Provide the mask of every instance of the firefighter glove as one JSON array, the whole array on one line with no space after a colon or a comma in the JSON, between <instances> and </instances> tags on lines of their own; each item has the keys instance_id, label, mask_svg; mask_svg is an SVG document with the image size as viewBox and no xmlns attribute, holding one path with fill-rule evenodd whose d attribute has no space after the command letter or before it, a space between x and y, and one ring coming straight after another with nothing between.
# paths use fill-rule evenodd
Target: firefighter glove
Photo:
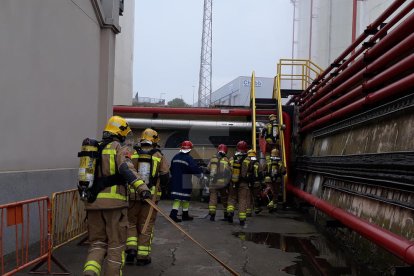
<instances>
[{"instance_id":1,"label":"firefighter glove","mask_svg":"<svg viewBox=\"0 0 414 276\"><path fill-rule=\"evenodd\" d=\"M141 192L140 197L142 201L146 201L144 200L147 199L151 198L151 192L149 190L145 190Z\"/></svg>"}]
</instances>

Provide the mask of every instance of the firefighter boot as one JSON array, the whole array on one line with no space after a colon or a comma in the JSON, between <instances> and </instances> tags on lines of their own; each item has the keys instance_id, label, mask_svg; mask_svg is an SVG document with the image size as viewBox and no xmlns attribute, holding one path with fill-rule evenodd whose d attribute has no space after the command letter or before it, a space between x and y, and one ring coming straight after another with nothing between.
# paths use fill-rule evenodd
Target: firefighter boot
<instances>
[{"instance_id":1,"label":"firefighter boot","mask_svg":"<svg viewBox=\"0 0 414 276\"><path fill-rule=\"evenodd\" d=\"M178 211L179 210L173 209L172 209L169 216L174 222L178 222L176 223L183 221L177 217Z\"/></svg>"},{"instance_id":2,"label":"firefighter boot","mask_svg":"<svg viewBox=\"0 0 414 276\"><path fill-rule=\"evenodd\" d=\"M226 212L224 212L224 218L220 220L224 221L228 221L228 213Z\"/></svg>"},{"instance_id":3,"label":"firefighter boot","mask_svg":"<svg viewBox=\"0 0 414 276\"><path fill-rule=\"evenodd\" d=\"M233 219L234 213L230 212L231 213L228 213L227 219L229 223L233 223Z\"/></svg>"},{"instance_id":4,"label":"firefighter boot","mask_svg":"<svg viewBox=\"0 0 414 276\"><path fill-rule=\"evenodd\" d=\"M210 221L215 221L215 214L211 213L213 214L210 214Z\"/></svg>"},{"instance_id":5,"label":"firefighter boot","mask_svg":"<svg viewBox=\"0 0 414 276\"><path fill-rule=\"evenodd\" d=\"M259 214L262 210L262 208L260 207L255 207L255 214Z\"/></svg>"},{"instance_id":6,"label":"firefighter boot","mask_svg":"<svg viewBox=\"0 0 414 276\"><path fill-rule=\"evenodd\" d=\"M239 224L241 225L239 226L245 226L245 220L240 220Z\"/></svg>"},{"instance_id":7,"label":"firefighter boot","mask_svg":"<svg viewBox=\"0 0 414 276\"><path fill-rule=\"evenodd\" d=\"M147 256L149 257L142 258L138 257L136 261L136 265L139 266L143 266L147 265L151 263L151 257Z\"/></svg>"},{"instance_id":8,"label":"firefighter boot","mask_svg":"<svg viewBox=\"0 0 414 276\"><path fill-rule=\"evenodd\" d=\"M192 221L194 218L189 215L188 211L183 211L182 216L182 220L185 221Z\"/></svg>"},{"instance_id":9,"label":"firefighter boot","mask_svg":"<svg viewBox=\"0 0 414 276\"><path fill-rule=\"evenodd\" d=\"M137 251L133 249L129 249L125 251L126 255L125 260L125 264L130 265L134 264L134 260L135 261L137 255Z\"/></svg>"}]
</instances>

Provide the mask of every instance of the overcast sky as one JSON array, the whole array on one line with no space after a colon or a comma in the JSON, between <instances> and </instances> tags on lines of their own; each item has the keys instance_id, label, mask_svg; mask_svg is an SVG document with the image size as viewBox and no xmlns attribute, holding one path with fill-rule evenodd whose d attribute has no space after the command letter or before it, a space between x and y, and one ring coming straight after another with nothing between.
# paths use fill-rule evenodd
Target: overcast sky
<instances>
[{"instance_id":1,"label":"overcast sky","mask_svg":"<svg viewBox=\"0 0 414 276\"><path fill-rule=\"evenodd\" d=\"M134 64L134 82L133 91L143 97L164 98L168 101L177 97L182 97L187 103L192 104L194 90L194 100L197 101L200 59L203 10L203 0L135 0L135 41ZM257 77L274 77L276 73L276 64L279 59L291 57L292 37L292 25L293 7L289 0L213 0L213 62L212 87L214 91L239 76L250 76L254 69Z\"/></svg>"}]
</instances>

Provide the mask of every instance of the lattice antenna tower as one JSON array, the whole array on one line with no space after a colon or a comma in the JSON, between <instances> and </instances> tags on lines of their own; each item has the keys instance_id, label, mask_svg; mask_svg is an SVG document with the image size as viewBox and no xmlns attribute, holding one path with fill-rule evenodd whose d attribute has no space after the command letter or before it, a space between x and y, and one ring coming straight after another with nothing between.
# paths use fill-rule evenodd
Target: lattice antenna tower
<instances>
[{"instance_id":1,"label":"lattice antenna tower","mask_svg":"<svg viewBox=\"0 0 414 276\"><path fill-rule=\"evenodd\" d=\"M211 102L212 82L212 0L204 0L203 26L202 34L201 57L199 78L198 101L198 106L205 107L209 106Z\"/></svg>"}]
</instances>

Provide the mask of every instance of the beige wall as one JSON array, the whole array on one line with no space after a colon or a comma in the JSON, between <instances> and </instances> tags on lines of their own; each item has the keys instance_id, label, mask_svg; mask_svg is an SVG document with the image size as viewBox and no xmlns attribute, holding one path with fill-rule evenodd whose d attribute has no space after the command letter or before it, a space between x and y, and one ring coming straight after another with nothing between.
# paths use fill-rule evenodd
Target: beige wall
<instances>
[{"instance_id":1,"label":"beige wall","mask_svg":"<svg viewBox=\"0 0 414 276\"><path fill-rule=\"evenodd\" d=\"M1 93L0 110L1 145L0 150L0 171L18 171L44 169L71 168L76 167L78 162L76 154L79 150L82 139L88 136L93 137L100 135L102 127L112 110L115 34L110 28L102 30L90 0L77 0L73 1L61 0L1 0L0 5L0 61L0 89Z\"/></svg>"},{"instance_id":2,"label":"beige wall","mask_svg":"<svg viewBox=\"0 0 414 276\"><path fill-rule=\"evenodd\" d=\"M114 105L132 105L133 77L133 58L134 36L134 1L128 0L123 3L125 3L123 16L121 16L119 20L122 31L116 38L115 68L115 82Z\"/></svg>"}]
</instances>

